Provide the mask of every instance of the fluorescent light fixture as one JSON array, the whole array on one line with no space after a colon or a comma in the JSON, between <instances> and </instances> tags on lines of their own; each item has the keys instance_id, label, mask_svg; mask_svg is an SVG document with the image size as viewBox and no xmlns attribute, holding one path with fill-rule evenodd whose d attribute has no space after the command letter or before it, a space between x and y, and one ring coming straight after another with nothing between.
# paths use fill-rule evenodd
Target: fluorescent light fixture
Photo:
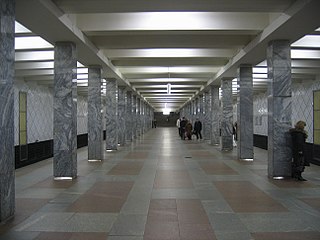
<instances>
[{"instance_id":1,"label":"fluorescent light fixture","mask_svg":"<svg viewBox=\"0 0 320 240\"><path fill-rule=\"evenodd\" d=\"M32 33L31 31L16 21L15 22L15 33Z\"/></svg>"},{"instance_id":2,"label":"fluorescent light fixture","mask_svg":"<svg viewBox=\"0 0 320 240\"><path fill-rule=\"evenodd\" d=\"M88 74L81 74L77 73L77 79L81 80L85 79L88 80Z\"/></svg>"},{"instance_id":3,"label":"fluorescent light fixture","mask_svg":"<svg viewBox=\"0 0 320 240\"><path fill-rule=\"evenodd\" d=\"M169 82L167 85L167 94L171 94L171 84Z\"/></svg>"},{"instance_id":4,"label":"fluorescent light fixture","mask_svg":"<svg viewBox=\"0 0 320 240\"><path fill-rule=\"evenodd\" d=\"M54 52L53 50L51 51L37 51L15 52L15 60L18 61L53 61L54 59Z\"/></svg>"},{"instance_id":5,"label":"fluorescent light fixture","mask_svg":"<svg viewBox=\"0 0 320 240\"><path fill-rule=\"evenodd\" d=\"M253 67L253 74L263 74L263 73L267 74L268 73L268 69L265 67Z\"/></svg>"},{"instance_id":6,"label":"fluorescent light fixture","mask_svg":"<svg viewBox=\"0 0 320 240\"><path fill-rule=\"evenodd\" d=\"M291 47L308 48L320 48L320 36L318 35L306 35L292 44L291 43Z\"/></svg>"},{"instance_id":7,"label":"fluorescent light fixture","mask_svg":"<svg viewBox=\"0 0 320 240\"><path fill-rule=\"evenodd\" d=\"M77 73L80 74L88 74L88 68L77 68Z\"/></svg>"},{"instance_id":8,"label":"fluorescent light fixture","mask_svg":"<svg viewBox=\"0 0 320 240\"><path fill-rule=\"evenodd\" d=\"M202 49L196 48L151 48L149 49L110 49L103 51L111 58L128 57L134 57L139 58L137 57L162 58L167 58L188 57L231 57L235 55L235 50L231 49L216 49L200 48ZM165 66L166 71L167 73L167 69Z\"/></svg>"},{"instance_id":9,"label":"fluorescent light fixture","mask_svg":"<svg viewBox=\"0 0 320 240\"><path fill-rule=\"evenodd\" d=\"M298 49L294 49L292 50L291 51L291 59L320 59L320 50L304 50Z\"/></svg>"},{"instance_id":10,"label":"fluorescent light fixture","mask_svg":"<svg viewBox=\"0 0 320 240\"><path fill-rule=\"evenodd\" d=\"M16 50L31 49L42 49L53 48L53 45L49 43L40 37L38 36L28 36L26 37L15 37L15 48Z\"/></svg>"},{"instance_id":11,"label":"fluorescent light fixture","mask_svg":"<svg viewBox=\"0 0 320 240\"><path fill-rule=\"evenodd\" d=\"M88 80L86 79L77 79L77 83L88 83Z\"/></svg>"},{"instance_id":12,"label":"fluorescent light fixture","mask_svg":"<svg viewBox=\"0 0 320 240\"><path fill-rule=\"evenodd\" d=\"M169 104L165 103L165 106L163 110L163 115L169 115L170 113L170 109L166 106Z\"/></svg>"},{"instance_id":13,"label":"fluorescent light fixture","mask_svg":"<svg viewBox=\"0 0 320 240\"><path fill-rule=\"evenodd\" d=\"M165 109L167 108L163 109L163 115L170 115L170 109Z\"/></svg>"},{"instance_id":14,"label":"fluorescent light fixture","mask_svg":"<svg viewBox=\"0 0 320 240\"><path fill-rule=\"evenodd\" d=\"M252 74L253 78L266 79L268 78L268 75L266 74L260 73L262 74L258 73L260 74L254 74L256 73Z\"/></svg>"}]
</instances>

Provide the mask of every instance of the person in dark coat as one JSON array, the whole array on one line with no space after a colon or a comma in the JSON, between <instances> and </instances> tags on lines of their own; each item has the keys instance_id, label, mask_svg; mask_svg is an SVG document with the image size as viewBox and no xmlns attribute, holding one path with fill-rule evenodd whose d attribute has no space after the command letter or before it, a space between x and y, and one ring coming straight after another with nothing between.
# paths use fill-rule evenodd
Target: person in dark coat
<instances>
[{"instance_id":1,"label":"person in dark coat","mask_svg":"<svg viewBox=\"0 0 320 240\"><path fill-rule=\"evenodd\" d=\"M200 136L200 139L202 139L202 135L201 133L202 129L202 125L201 121L197 118L194 124L194 132L198 140Z\"/></svg>"},{"instance_id":2,"label":"person in dark coat","mask_svg":"<svg viewBox=\"0 0 320 240\"><path fill-rule=\"evenodd\" d=\"M299 181L308 181L301 176L301 175L305 168L305 166L309 166L309 163L306 161L305 156L304 146L307 138L307 133L304 129L305 125L307 124L303 121L298 121L295 125L295 127L291 129L290 128L290 132L292 140L292 155L293 159L292 168L292 177Z\"/></svg>"},{"instance_id":3,"label":"person in dark coat","mask_svg":"<svg viewBox=\"0 0 320 240\"><path fill-rule=\"evenodd\" d=\"M188 121L185 128L187 138L189 139L187 140L191 140L192 138L192 123L189 121Z\"/></svg>"},{"instance_id":4,"label":"person in dark coat","mask_svg":"<svg viewBox=\"0 0 320 240\"><path fill-rule=\"evenodd\" d=\"M180 129L181 139L184 140L185 138L185 130L187 129L185 129L187 122L187 121L184 116L180 122Z\"/></svg>"}]
</instances>

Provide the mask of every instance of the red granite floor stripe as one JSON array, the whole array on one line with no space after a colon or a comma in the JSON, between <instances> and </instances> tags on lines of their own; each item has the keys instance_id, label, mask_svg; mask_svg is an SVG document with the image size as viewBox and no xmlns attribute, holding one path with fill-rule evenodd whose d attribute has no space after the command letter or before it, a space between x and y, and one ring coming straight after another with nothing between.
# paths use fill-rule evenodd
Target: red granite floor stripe
<instances>
[{"instance_id":1,"label":"red granite floor stripe","mask_svg":"<svg viewBox=\"0 0 320 240\"><path fill-rule=\"evenodd\" d=\"M193 188L193 184L188 172L183 170L158 170L156 174L156 175L154 183L154 188Z\"/></svg>"},{"instance_id":2,"label":"red granite floor stripe","mask_svg":"<svg viewBox=\"0 0 320 240\"><path fill-rule=\"evenodd\" d=\"M234 170L225 164L221 162L199 162L200 166L206 174L213 175L237 175L238 173Z\"/></svg>"},{"instance_id":3,"label":"red granite floor stripe","mask_svg":"<svg viewBox=\"0 0 320 240\"><path fill-rule=\"evenodd\" d=\"M214 184L222 194L228 203L235 212L282 212L289 211L285 207L273 199L254 185L250 182L244 181L220 181L218 182L214 182Z\"/></svg>"},{"instance_id":4,"label":"red granite floor stripe","mask_svg":"<svg viewBox=\"0 0 320 240\"><path fill-rule=\"evenodd\" d=\"M69 212L110 212L115 213L120 211L123 205L126 201L128 195L133 185L133 182L98 182L90 189L72 204L67 210Z\"/></svg>"},{"instance_id":5,"label":"red granite floor stripe","mask_svg":"<svg viewBox=\"0 0 320 240\"><path fill-rule=\"evenodd\" d=\"M251 234L254 239L255 240L300 240L319 240L320 238L320 232L309 232L305 231L307 232L265 232L253 233Z\"/></svg>"},{"instance_id":6,"label":"red granite floor stripe","mask_svg":"<svg viewBox=\"0 0 320 240\"><path fill-rule=\"evenodd\" d=\"M108 175L138 175L140 172L143 166L143 163L141 162L123 162L119 163L111 169L108 173Z\"/></svg>"}]
</instances>

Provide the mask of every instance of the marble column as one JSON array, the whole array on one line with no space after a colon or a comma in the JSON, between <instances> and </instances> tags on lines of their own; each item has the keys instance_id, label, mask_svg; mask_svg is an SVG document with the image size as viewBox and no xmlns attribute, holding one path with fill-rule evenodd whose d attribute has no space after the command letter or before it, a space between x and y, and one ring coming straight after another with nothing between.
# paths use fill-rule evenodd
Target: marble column
<instances>
[{"instance_id":1,"label":"marble column","mask_svg":"<svg viewBox=\"0 0 320 240\"><path fill-rule=\"evenodd\" d=\"M232 80L228 79L222 79L221 82L221 88L222 92L221 103L222 112L221 121L221 150L224 151L228 151L233 149L233 108L232 101L233 103L232 92Z\"/></svg>"},{"instance_id":2,"label":"marble column","mask_svg":"<svg viewBox=\"0 0 320 240\"><path fill-rule=\"evenodd\" d=\"M267 51L268 78L270 81L268 88L268 176L273 178L282 177L291 177L291 149L290 145L291 141L289 132L288 132L292 124L292 114L291 67L290 44L288 40L274 40L269 43Z\"/></svg>"},{"instance_id":3,"label":"marble column","mask_svg":"<svg viewBox=\"0 0 320 240\"><path fill-rule=\"evenodd\" d=\"M136 135L138 138L141 134L141 100L138 96L136 100L137 106L136 114L137 112L136 119Z\"/></svg>"},{"instance_id":4,"label":"marble column","mask_svg":"<svg viewBox=\"0 0 320 240\"><path fill-rule=\"evenodd\" d=\"M117 150L118 146L118 127L117 123L118 119L117 112L117 87L117 81L114 79L107 79L106 82L106 150Z\"/></svg>"},{"instance_id":5,"label":"marble column","mask_svg":"<svg viewBox=\"0 0 320 240\"><path fill-rule=\"evenodd\" d=\"M142 133L143 135L146 131L146 107L145 109L146 105L144 101L142 101Z\"/></svg>"},{"instance_id":6,"label":"marble column","mask_svg":"<svg viewBox=\"0 0 320 240\"><path fill-rule=\"evenodd\" d=\"M151 128L151 109L152 109L148 104L147 106L148 112L148 116L147 129L150 130Z\"/></svg>"},{"instance_id":7,"label":"marble column","mask_svg":"<svg viewBox=\"0 0 320 240\"><path fill-rule=\"evenodd\" d=\"M133 139L136 139L137 135L137 112L136 114L137 108L137 97L136 95L132 95L132 126L131 124L132 128L132 135Z\"/></svg>"},{"instance_id":8,"label":"marble column","mask_svg":"<svg viewBox=\"0 0 320 240\"><path fill-rule=\"evenodd\" d=\"M200 94L199 97L199 110L198 114L199 113L198 117L199 119L202 123L203 125L204 123L204 101L203 101L204 99L203 94ZM203 131L202 132L203 134Z\"/></svg>"},{"instance_id":9,"label":"marble column","mask_svg":"<svg viewBox=\"0 0 320 240\"><path fill-rule=\"evenodd\" d=\"M238 72L238 82L239 88L237 100L237 151L238 159L247 160L253 160L254 155L253 148L253 84L252 69L252 65L240 65Z\"/></svg>"},{"instance_id":10,"label":"marble column","mask_svg":"<svg viewBox=\"0 0 320 240\"><path fill-rule=\"evenodd\" d=\"M200 100L198 96L195 101L195 109L196 107L195 112L196 114L195 118L199 118L200 122L201 121L200 114Z\"/></svg>"},{"instance_id":11,"label":"marble column","mask_svg":"<svg viewBox=\"0 0 320 240\"><path fill-rule=\"evenodd\" d=\"M72 179L77 177L77 85L76 81L77 77L77 63L76 44L69 42L56 42L54 49L54 102L53 106L54 110L53 136L54 148L53 166L55 179Z\"/></svg>"},{"instance_id":12,"label":"marble column","mask_svg":"<svg viewBox=\"0 0 320 240\"><path fill-rule=\"evenodd\" d=\"M210 140L211 132L211 105L210 92L208 91L204 93L204 102L203 125L203 139L206 140Z\"/></svg>"},{"instance_id":13,"label":"marble column","mask_svg":"<svg viewBox=\"0 0 320 240\"><path fill-rule=\"evenodd\" d=\"M102 108L101 89L102 85L101 74L101 66L90 66L88 70L88 161L97 160L103 160L103 134L102 115L102 111L101 113Z\"/></svg>"},{"instance_id":14,"label":"marble column","mask_svg":"<svg viewBox=\"0 0 320 240\"><path fill-rule=\"evenodd\" d=\"M213 86L212 84L211 89L211 144L214 145L219 145L220 143L220 115L219 96L219 87L217 86Z\"/></svg>"},{"instance_id":15,"label":"marble column","mask_svg":"<svg viewBox=\"0 0 320 240\"><path fill-rule=\"evenodd\" d=\"M189 119L193 122L194 122L196 117L195 114L195 101L193 100L190 101L191 107L191 119Z\"/></svg>"},{"instance_id":16,"label":"marble column","mask_svg":"<svg viewBox=\"0 0 320 240\"><path fill-rule=\"evenodd\" d=\"M131 141L133 140L132 129L132 96L132 91L127 91L127 98L126 105L127 103L126 112L126 127L127 125L126 134L126 139L127 141Z\"/></svg>"},{"instance_id":17,"label":"marble column","mask_svg":"<svg viewBox=\"0 0 320 240\"><path fill-rule=\"evenodd\" d=\"M124 86L119 86L118 89L118 142L121 146L125 145L126 139L126 130L127 132L126 123L126 104L125 100L126 94L126 87Z\"/></svg>"},{"instance_id":18,"label":"marble column","mask_svg":"<svg viewBox=\"0 0 320 240\"><path fill-rule=\"evenodd\" d=\"M2 0L0 6L0 23L1 27L0 32L0 60L1 64L0 71L0 134L0 142L0 222L3 222L12 217L13 217L15 210L15 167L14 144L14 89L13 89L15 53L14 45L15 31L15 1L9 0Z\"/></svg>"}]
</instances>

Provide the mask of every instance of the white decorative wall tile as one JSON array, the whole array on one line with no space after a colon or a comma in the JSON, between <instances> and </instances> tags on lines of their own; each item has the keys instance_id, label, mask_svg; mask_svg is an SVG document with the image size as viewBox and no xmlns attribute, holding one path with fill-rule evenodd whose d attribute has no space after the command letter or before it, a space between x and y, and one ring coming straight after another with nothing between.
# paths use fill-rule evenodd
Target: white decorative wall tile
<instances>
[{"instance_id":1,"label":"white decorative wall tile","mask_svg":"<svg viewBox=\"0 0 320 240\"><path fill-rule=\"evenodd\" d=\"M305 81L302 83L294 83L292 86L292 124L294 125L297 121L302 120L306 122L306 130L309 134L307 142L313 143L313 90L320 90L320 81L319 79L316 81ZM268 126L267 119L268 110L267 101L267 93L262 93L254 96L254 134L264 135L267 136L267 130Z\"/></svg>"},{"instance_id":2,"label":"white decorative wall tile","mask_svg":"<svg viewBox=\"0 0 320 240\"><path fill-rule=\"evenodd\" d=\"M263 135L267 136L268 132L268 111L267 94L265 93L261 93L261 94L254 96L253 107L253 114L254 134Z\"/></svg>"},{"instance_id":3,"label":"white decorative wall tile","mask_svg":"<svg viewBox=\"0 0 320 240\"><path fill-rule=\"evenodd\" d=\"M87 97L81 96L78 95L77 102L77 116L78 114L77 123L77 133L78 135L87 133L87 124L88 120L87 113L88 113L87 106Z\"/></svg>"},{"instance_id":4,"label":"white decorative wall tile","mask_svg":"<svg viewBox=\"0 0 320 240\"><path fill-rule=\"evenodd\" d=\"M299 83L293 84L293 90L292 94L293 104L293 112L292 119L294 125L297 121L302 120L306 122L306 130L309 134L308 135L307 142L313 143L313 91L316 90L320 90L320 82L319 80L317 81L306 81L303 83Z\"/></svg>"},{"instance_id":5,"label":"white decorative wall tile","mask_svg":"<svg viewBox=\"0 0 320 240\"><path fill-rule=\"evenodd\" d=\"M28 143L32 143L38 141L43 141L53 139L53 89L48 87L39 85L33 82L29 82L19 81L15 80L14 85L14 111L15 145L19 145L19 91L27 92L27 127ZM87 97L82 96L78 96L77 102L78 110L77 130L78 134L82 134L87 133Z\"/></svg>"}]
</instances>

